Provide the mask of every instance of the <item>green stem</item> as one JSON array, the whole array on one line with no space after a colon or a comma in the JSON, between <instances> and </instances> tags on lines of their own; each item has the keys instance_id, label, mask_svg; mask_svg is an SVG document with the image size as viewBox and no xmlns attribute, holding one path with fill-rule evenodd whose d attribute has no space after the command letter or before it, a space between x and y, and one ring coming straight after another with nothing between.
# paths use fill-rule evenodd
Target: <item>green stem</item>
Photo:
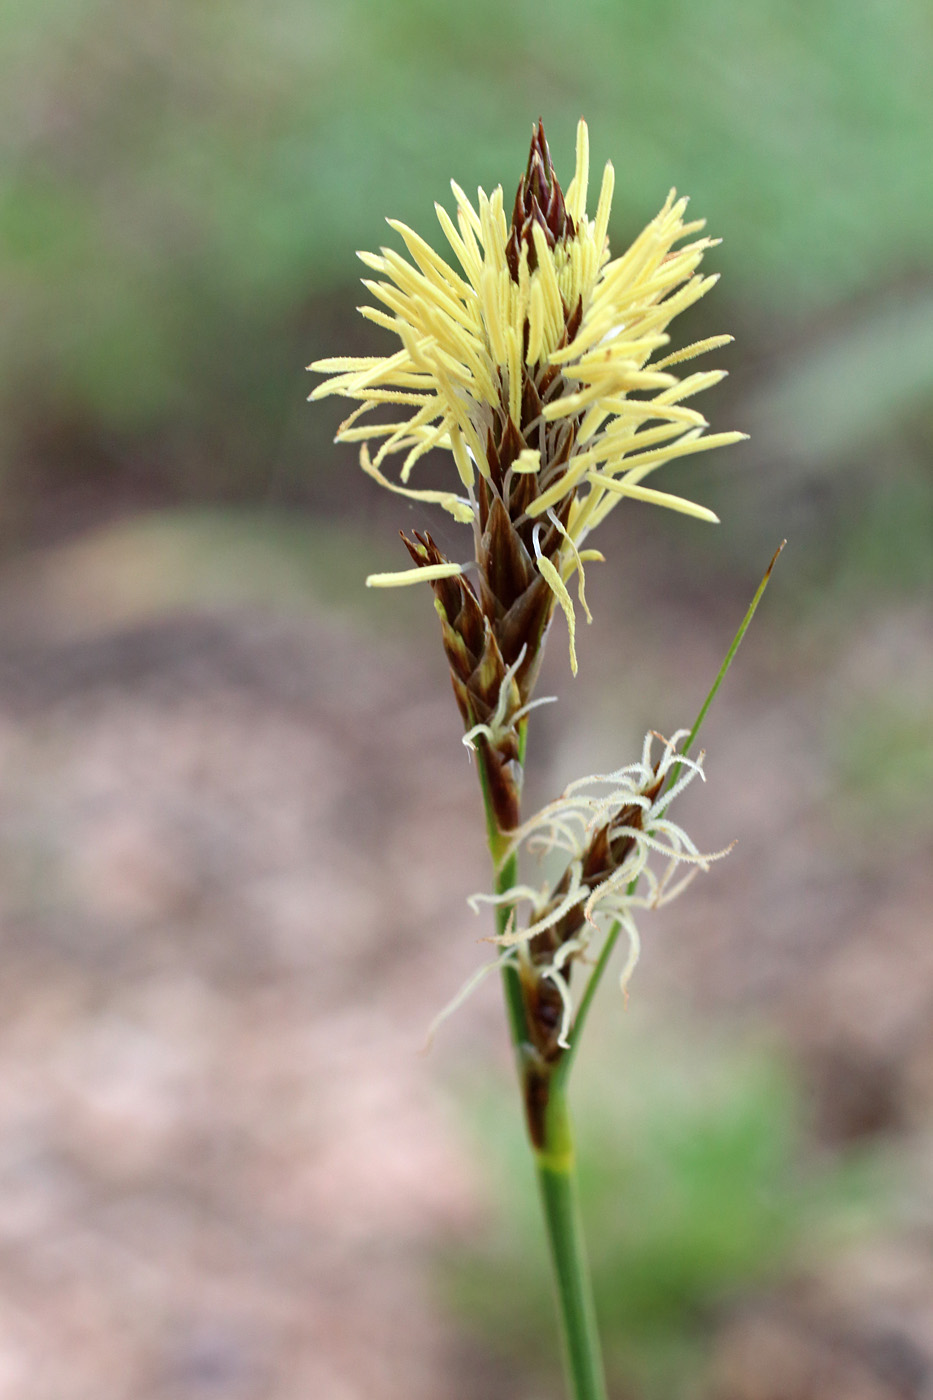
<instances>
[{"instance_id":1,"label":"green stem","mask_svg":"<svg viewBox=\"0 0 933 1400\"><path fill-rule=\"evenodd\" d=\"M511 1040L519 1060L519 1071L522 1066L522 1048L528 1041L529 1035L520 978L517 968L509 963L502 967L502 980ZM513 854L495 874L494 883L495 893L502 894L515 884L517 870L517 856ZM510 910L509 905L500 905L496 907L496 932L501 935L506 931Z\"/></svg>"},{"instance_id":2,"label":"green stem","mask_svg":"<svg viewBox=\"0 0 933 1400\"><path fill-rule=\"evenodd\" d=\"M586 1256L578 1199L572 1131L565 1091L552 1079L545 1121L545 1141L535 1152L536 1170L555 1278L567 1379L572 1400L606 1400L607 1394L597 1326L589 1266Z\"/></svg>"},{"instance_id":3,"label":"green stem","mask_svg":"<svg viewBox=\"0 0 933 1400\"><path fill-rule=\"evenodd\" d=\"M572 1131L564 1085L549 1070L546 1081L547 1099L539 1139L532 1146L555 1282L568 1389L571 1400L606 1400L607 1395L592 1290L579 1209ZM527 1097L528 1077L535 1067L520 976L516 967L508 965L501 970L510 1034L515 1053L523 1097ZM486 810L488 840L494 868L494 892L504 894L517 880L517 853L503 858L508 846L508 834L500 832L496 824L482 762L478 765ZM511 910L508 904L496 905L496 928L500 935L506 931ZM526 727L522 725L520 755L524 762Z\"/></svg>"}]
</instances>

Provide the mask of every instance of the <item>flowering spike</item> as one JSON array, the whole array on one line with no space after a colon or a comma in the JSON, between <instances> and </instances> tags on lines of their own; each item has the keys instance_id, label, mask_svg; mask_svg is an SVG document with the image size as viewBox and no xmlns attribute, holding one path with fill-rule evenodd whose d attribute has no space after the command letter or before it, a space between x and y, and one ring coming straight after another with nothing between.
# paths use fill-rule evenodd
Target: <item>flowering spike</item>
<instances>
[{"instance_id":1,"label":"flowering spike","mask_svg":"<svg viewBox=\"0 0 933 1400\"><path fill-rule=\"evenodd\" d=\"M592 937L608 923L620 923L629 939L629 956L621 978L625 994L640 948L633 910L655 908L679 894L691 877L728 853L728 849L702 855L686 832L665 816L671 803L693 779L703 779L702 757L691 761L677 750L688 731L682 730L662 743L661 757L653 760L654 733L647 734L641 760L617 770L570 783L562 795L514 832L510 853L545 832L547 846L560 845L568 855L567 867L557 884L538 898L523 928L514 923L494 941L517 952L533 1042L544 1063L555 1063L567 1047L569 989L573 962L585 956ZM513 886L511 903L529 898L529 886ZM671 885L673 872L685 864L691 868L686 879ZM647 880L648 894L634 895L632 886L641 876ZM649 862L660 855L667 864L658 875ZM680 777L665 790L670 773L680 765Z\"/></svg>"},{"instance_id":2,"label":"flowering spike","mask_svg":"<svg viewBox=\"0 0 933 1400\"><path fill-rule=\"evenodd\" d=\"M363 313L396 335L401 347L386 357L336 357L310 366L328 376L311 397L338 395L358 401L337 438L360 443L362 466L374 479L424 506L439 505L473 530L476 575L468 577L422 538L411 559L435 591L454 688L467 730L478 727L480 763L495 766L501 830L518 810L513 791L519 742L515 733L495 762L482 726L489 728L504 673L524 654L515 676L517 714L530 700L549 624L557 606L567 614L574 669L573 610L566 582L590 554L583 541L626 496L709 521L715 518L706 508L640 483L668 461L739 440L738 433L706 433L706 419L683 401L722 378L718 370L678 377L673 367L728 340L714 336L655 360L670 344L669 324L714 285L697 270L713 240L701 236L702 221L685 222L686 201L672 191L657 216L619 257L610 255L608 231L614 174L607 164L594 218L586 213L589 149L585 123L578 127L574 178L564 198L540 119L534 126L527 163L508 216L501 189L478 193L476 206L454 182L455 217L437 205L438 217L457 269L404 224L389 221L409 257L389 249L362 257L375 276L365 284L384 308ZM456 468L455 490L421 489L411 483L426 457L450 451ZM376 587L409 582L409 571L370 579ZM379 417L383 404L394 408L392 424ZM392 457L401 461L396 475L388 472Z\"/></svg>"}]
</instances>

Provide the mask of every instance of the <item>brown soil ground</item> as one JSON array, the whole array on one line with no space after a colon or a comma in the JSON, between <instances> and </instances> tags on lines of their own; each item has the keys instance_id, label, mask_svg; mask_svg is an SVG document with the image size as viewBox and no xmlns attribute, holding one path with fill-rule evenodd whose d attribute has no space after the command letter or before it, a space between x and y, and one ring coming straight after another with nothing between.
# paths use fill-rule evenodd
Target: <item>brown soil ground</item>
<instances>
[{"instance_id":1,"label":"brown soil ground","mask_svg":"<svg viewBox=\"0 0 933 1400\"><path fill-rule=\"evenodd\" d=\"M477 797L427 605L417 631L382 635L321 604L279 610L197 604L158 616L85 605L66 549L19 567L0 614L0 925L4 958L0 1026L0 1397L21 1400L474 1400L538 1395L465 1338L432 1289L433 1242L467 1237L489 1213L482 1168L466 1138L452 1085L465 1065L487 1062L505 1080L507 1049L492 982L457 1015L430 1056L418 1055L430 1017L487 952L463 897L486 883ZM887 695L929 697L933 660L928 618L882 608L839 634L818 623L802 634L777 608L758 622L705 733L710 781L686 800L680 816L708 849L740 837L735 853L653 923L632 994L651 1006L777 1039L800 1066L811 1109L814 1151L881 1134L917 1164L893 1224L782 1291L746 1299L716 1325L712 1386L717 1400L892 1400L933 1394L933 1203L928 1168L933 1108L933 952L928 827L905 821L880 772L855 780L837 754L840 725ZM580 639L584 684L570 688L561 622L555 625L544 688L563 700L541 712L532 743L530 797L542 800L570 777L627 760L645 727L688 723L695 707L744 606L742 591L714 601L674 591L618 618L609 575L593 591L597 624Z\"/></svg>"}]
</instances>

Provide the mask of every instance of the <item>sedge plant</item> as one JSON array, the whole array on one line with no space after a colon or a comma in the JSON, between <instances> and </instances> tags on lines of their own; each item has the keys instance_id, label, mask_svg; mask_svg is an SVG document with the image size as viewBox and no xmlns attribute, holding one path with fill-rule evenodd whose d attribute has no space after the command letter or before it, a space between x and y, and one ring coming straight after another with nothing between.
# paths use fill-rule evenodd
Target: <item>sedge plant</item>
<instances>
[{"instance_id":1,"label":"sedge plant","mask_svg":"<svg viewBox=\"0 0 933 1400\"><path fill-rule=\"evenodd\" d=\"M762 594L763 580L695 725L666 738L650 732L636 761L568 785L560 796L530 817L521 811L526 739L546 637L556 610L566 617L571 671L576 672L576 609L591 619L585 596L585 566L604 557L586 543L590 535L626 497L716 522L708 508L645 483L668 461L737 442L744 434L712 431L692 400L725 377L719 368L679 374L679 366L730 342L721 334L670 352L669 324L717 282L698 270L710 240L701 221L685 221L687 201L672 191L658 214L621 256L610 253L608 233L614 174L607 163L593 216L587 213L589 156L586 124L578 124L575 177L562 192L539 120L511 211L500 187L473 203L454 182L455 218L438 204L437 217L454 259L449 262L407 225L387 221L406 249L359 254L375 277L363 283L379 305L360 307L363 316L394 335L400 347L384 356L325 359L309 367L327 376L310 397L337 395L357 402L337 433L339 442L358 442L362 470L392 492L443 510L469 529L469 558L450 560L427 531L402 537L411 567L366 579L376 588L425 584L431 587L466 743L475 755L494 875L488 899L494 910L497 957L476 975L499 968L553 1266L569 1392L575 1400L605 1400L606 1389L578 1204L567 1080L593 998L620 934L628 944L621 982L626 988L640 950L635 914L672 898L723 852L703 854L669 813L680 791L703 773L702 757L689 754L700 724ZM451 490L411 485L418 462L437 448L454 458ZM521 881L520 856L536 848L551 853L563 870L542 888Z\"/></svg>"}]
</instances>

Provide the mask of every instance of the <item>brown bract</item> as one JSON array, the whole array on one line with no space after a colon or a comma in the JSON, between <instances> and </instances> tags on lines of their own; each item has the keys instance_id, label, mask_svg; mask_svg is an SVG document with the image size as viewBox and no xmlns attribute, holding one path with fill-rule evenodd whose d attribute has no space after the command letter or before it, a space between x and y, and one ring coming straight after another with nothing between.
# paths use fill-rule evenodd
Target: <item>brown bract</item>
<instances>
[{"instance_id":1,"label":"brown bract","mask_svg":"<svg viewBox=\"0 0 933 1400\"><path fill-rule=\"evenodd\" d=\"M563 192L557 179L544 132L543 123L539 118L532 139L527 169L519 184L514 205L509 236L506 248L506 258L513 280L518 283L522 247L526 248L530 271L537 269L537 255L532 229L535 223L543 230L549 249L553 251L558 241L575 236L575 225L566 207Z\"/></svg>"}]
</instances>

